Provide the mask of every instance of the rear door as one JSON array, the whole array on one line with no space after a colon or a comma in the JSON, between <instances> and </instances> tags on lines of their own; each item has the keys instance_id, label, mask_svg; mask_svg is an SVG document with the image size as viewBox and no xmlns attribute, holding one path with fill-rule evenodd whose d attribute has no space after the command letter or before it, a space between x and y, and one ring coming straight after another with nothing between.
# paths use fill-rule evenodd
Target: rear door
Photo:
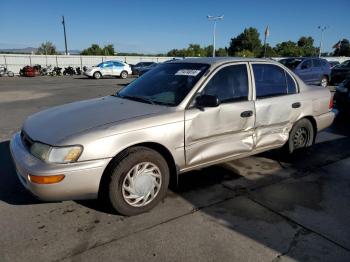
<instances>
[{"instance_id":1,"label":"rear door","mask_svg":"<svg viewBox=\"0 0 350 262\"><path fill-rule=\"evenodd\" d=\"M280 146L284 144L288 140L290 131L294 122L298 119L301 113L301 109L303 105L301 99L296 82L290 74L281 67L275 64L257 63L251 63L252 67L255 91L255 101L256 119L254 137L255 148L258 150L261 149Z\"/></svg>"},{"instance_id":2,"label":"rear door","mask_svg":"<svg viewBox=\"0 0 350 262\"><path fill-rule=\"evenodd\" d=\"M313 61L313 77L312 82L316 84L319 84L323 75L323 71L322 64L320 59L312 59Z\"/></svg>"},{"instance_id":3,"label":"rear door","mask_svg":"<svg viewBox=\"0 0 350 262\"><path fill-rule=\"evenodd\" d=\"M220 67L211 75L197 95L205 94L217 96L220 101L220 105L216 107L201 108L201 109L192 106L185 111L185 144L186 162L187 166L193 166L249 152L253 149L253 138L255 117L254 100L252 102L251 81L247 63L238 63Z\"/></svg>"},{"instance_id":4,"label":"rear door","mask_svg":"<svg viewBox=\"0 0 350 262\"><path fill-rule=\"evenodd\" d=\"M113 62L113 75L116 76L120 76L120 75L124 68L124 65L122 63L118 62Z\"/></svg>"}]
</instances>

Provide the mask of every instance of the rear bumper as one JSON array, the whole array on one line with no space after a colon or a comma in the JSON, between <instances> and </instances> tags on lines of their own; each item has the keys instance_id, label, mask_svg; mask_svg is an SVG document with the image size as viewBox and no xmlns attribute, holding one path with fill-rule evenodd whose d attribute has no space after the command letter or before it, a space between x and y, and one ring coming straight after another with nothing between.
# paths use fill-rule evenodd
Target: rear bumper
<instances>
[{"instance_id":1,"label":"rear bumper","mask_svg":"<svg viewBox=\"0 0 350 262\"><path fill-rule=\"evenodd\" d=\"M330 126L333 122L335 117L335 113L331 111L329 112L315 117L315 118L317 126L317 131L320 131Z\"/></svg>"},{"instance_id":2,"label":"rear bumper","mask_svg":"<svg viewBox=\"0 0 350 262\"><path fill-rule=\"evenodd\" d=\"M110 160L111 159L106 159L96 160L66 164L48 164L38 159L31 155L23 144L19 133L16 133L11 140L10 145L10 150L16 169L17 174L20 181L25 188L40 199L47 201L78 200L79 199L93 199L97 198L99 189L100 181L103 173ZM38 176L65 175L65 178L60 182L53 184L37 184L30 181L28 177L29 174Z\"/></svg>"}]
</instances>

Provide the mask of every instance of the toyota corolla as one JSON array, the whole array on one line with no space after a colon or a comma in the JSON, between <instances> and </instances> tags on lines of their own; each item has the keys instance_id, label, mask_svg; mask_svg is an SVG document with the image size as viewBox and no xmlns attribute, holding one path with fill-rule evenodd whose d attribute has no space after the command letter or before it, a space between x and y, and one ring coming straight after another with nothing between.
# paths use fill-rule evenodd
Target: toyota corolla
<instances>
[{"instance_id":1,"label":"toyota corolla","mask_svg":"<svg viewBox=\"0 0 350 262\"><path fill-rule=\"evenodd\" d=\"M317 132L331 125L334 117L330 92L324 88L306 85L289 69L277 62L266 60L238 58L201 58L182 60L161 64L134 81L113 95L59 106L35 114L27 118L23 125L22 130L14 135L10 144L11 151L20 181L28 190L41 199L48 201L79 199L92 199L102 195L107 196L113 207L123 215L133 215L150 210L165 196L170 179L189 171L247 156L283 146L291 153L296 150L310 146L314 143Z\"/></svg>"}]
</instances>

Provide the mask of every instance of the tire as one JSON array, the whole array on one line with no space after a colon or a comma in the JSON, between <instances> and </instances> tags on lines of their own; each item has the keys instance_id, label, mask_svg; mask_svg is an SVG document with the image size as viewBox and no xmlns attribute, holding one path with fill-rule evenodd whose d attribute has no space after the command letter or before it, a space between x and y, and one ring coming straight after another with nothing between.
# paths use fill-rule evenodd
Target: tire
<instances>
[{"instance_id":1,"label":"tire","mask_svg":"<svg viewBox=\"0 0 350 262\"><path fill-rule=\"evenodd\" d=\"M325 88L328 86L329 82L328 77L327 76L323 76L321 79L320 85Z\"/></svg>"},{"instance_id":2,"label":"tire","mask_svg":"<svg viewBox=\"0 0 350 262\"><path fill-rule=\"evenodd\" d=\"M14 73L11 71L9 71L8 74L9 77L14 77Z\"/></svg>"},{"instance_id":3,"label":"tire","mask_svg":"<svg viewBox=\"0 0 350 262\"><path fill-rule=\"evenodd\" d=\"M288 151L289 153L293 153L295 150L310 147L313 143L315 134L314 129L312 124L308 119L304 118L295 123L290 133L287 145Z\"/></svg>"},{"instance_id":4,"label":"tire","mask_svg":"<svg viewBox=\"0 0 350 262\"><path fill-rule=\"evenodd\" d=\"M128 72L126 71L122 71L120 75L120 78L125 79L128 77Z\"/></svg>"},{"instance_id":5,"label":"tire","mask_svg":"<svg viewBox=\"0 0 350 262\"><path fill-rule=\"evenodd\" d=\"M125 151L122 158L116 160L110 172L110 178L108 183L107 181L108 198L113 208L119 213L127 216L131 216L146 212L153 208L165 197L169 183L169 168L165 159L157 152L151 149L144 147L135 147ZM136 175L136 173L143 169L146 170Z\"/></svg>"},{"instance_id":6,"label":"tire","mask_svg":"<svg viewBox=\"0 0 350 262\"><path fill-rule=\"evenodd\" d=\"M99 72L95 72L93 75L94 78L96 79L100 79L102 76L103 75Z\"/></svg>"}]
</instances>

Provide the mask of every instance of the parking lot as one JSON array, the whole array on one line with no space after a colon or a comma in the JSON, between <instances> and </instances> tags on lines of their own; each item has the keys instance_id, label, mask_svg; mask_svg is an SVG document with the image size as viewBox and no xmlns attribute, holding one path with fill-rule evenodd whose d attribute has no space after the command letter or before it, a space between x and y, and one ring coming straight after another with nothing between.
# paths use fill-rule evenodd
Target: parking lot
<instances>
[{"instance_id":1,"label":"parking lot","mask_svg":"<svg viewBox=\"0 0 350 262\"><path fill-rule=\"evenodd\" d=\"M350 123L345 116L338 115L332 126L318 135L316 143L311 149L298 152L288 157L277 150L188 173L180 178L178 187L173 185L164 201L150 212L134 217L123 217L94 201L73 201L46 203L38 201L25 190L17 179L9 151L9 140L12 134L19 129L25 118L35 112L57 105L112 94L134 78L124 80L113 78L96 80L74 75L69 77L0 78L0 230L0 261L192 261L350 261L350 175Z\"/></svg>"}]
</instances>

